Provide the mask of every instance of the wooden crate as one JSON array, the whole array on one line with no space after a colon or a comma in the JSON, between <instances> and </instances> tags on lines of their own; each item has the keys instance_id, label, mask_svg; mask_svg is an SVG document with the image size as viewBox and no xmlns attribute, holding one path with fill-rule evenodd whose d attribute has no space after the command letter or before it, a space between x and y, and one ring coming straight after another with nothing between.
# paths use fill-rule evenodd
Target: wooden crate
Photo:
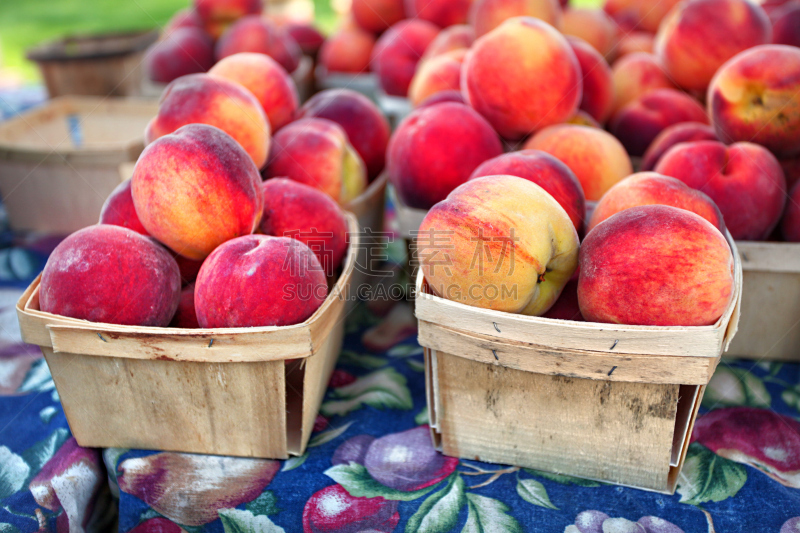
<instances>
[{"instance_id":1,"label":"wooden crate","mask_svg":"<svg viewBox=\"0 0 800 533\"><path fill-rule=\"evenodd\" d=\"M13 229L60 233L69 233L97 222L103 203L119 182L118 168L121 163L136 160L144 147L144 128L157 111L156 103L131 99L83 97L62 97L50 101L40 107L0 124L0 191Z\"/></svg>"},{"instance_id":2,"label":"wooden crate","mask_svg":"<svg viewBox=\"0 0 800 533\"><path fill-rule=\"evenodd\" d=\"M316 85L320 90L337 89L349 89L360 93L374 101L376 100L378 84L376 75L372 73L355 74L335 72L328 72L323 65L317 65L315 72Z\"/></svg>"},{"instance_id":3,"label":"wooden crate","mask_svg":"<svg viewBox=\"0 0 800 533\"><path fill-rule=\"evenodd\" d=\"M520 466L673 494L704 389L736 331L741 293L741 265L737 257L735 261L735 289L733 301L716 325L703 327L653 327L577 322L519 315L471 307L434 296L420 271L417 280L416 315L419 321L419 343L425 348L426 386L431 432L435 447L450 456Z\"/></svg>"},{"instance_id":4,"label":"wooden crate","mask_svg":"<svg viewBox=\"0 0 800 533\"><path fill-rule=\"evenodd\" d=\"M108 96L140 96L143 76L142 66L146 49L158 39L158 30L142 32L69 37L37 46L27 52L27 58L37 63L51 98L67 95Z\"/></svg>"},{"instance_id":5,"label":"wooden crate","mask_svg":"<svg viewBox=\"0 0 800 533\"><path fill-rule=\"evenodd\" d=\"M352 242L342 273L323 304L307 321L293 326L213 329L186 329L125 326L87 322L39 311L39 278L32 284L18 302L17 310L24 342L40 345L53 377L72 432L80 445L90 447L126 447L212 454L283 459L304 453L326 387L341 349L344 332L344 299L352 274L358 241ZM358 233L356 218L348 214L349 231Z\"/></svg>"},{"instance_id":6,"label":"wooden crate","mask_svg":"<svg viewBox=\"0 0 800 533\"><path fill-rule=\"evenodd\" d=\"M343 208L354 214L357 218L361 233L356 265L348 296L348 310L357 304L358 296L358 288L362 286L374 286L380 281L380 277L375 270L381 266L378 261L380 257L379 248L385 247L387 240L383 232L386 186L388 179L388 175L384 173L374 180L363 193Z\"/></svg>"},{"instance_id":7,"label":"wooden crate","mask_svg":"<svg viewBox=\"0 0 800 533\"><path fill-rule=\"evenodd\" d=\"M738 332L725 357L731 357L778 361L800 361L800 243L737 241L743 271L742 308Z\"/></svg>"}]
</instances>

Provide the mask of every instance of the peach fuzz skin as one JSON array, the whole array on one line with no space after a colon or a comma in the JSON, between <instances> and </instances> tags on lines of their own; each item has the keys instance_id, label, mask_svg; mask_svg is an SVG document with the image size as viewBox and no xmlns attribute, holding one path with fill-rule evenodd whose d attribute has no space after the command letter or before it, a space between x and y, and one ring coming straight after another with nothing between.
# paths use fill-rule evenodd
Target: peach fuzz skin
<instances>
[{"instance_id":1,"label":"peach fuzz skin","mask_svg":"<svg viewBox=\"0 0 800 533\"><path fill-rule=\"evenodd\" d=\"M408 96L412 106L416 107L427 98L441 91L454 90L459 90L462 67L467 50L455 50L421 62L418 67L409 87Z\"/></svg>"},{"instance_id":2,"label":"peach fuzz skin","mask_svg":"<svg viewBox=\"0 0 800 533\"><path fill-rule=\"evenodd\" d=\"M667 151L656 166L655 171L662 174L675 177L688 185L705 193L716 203L723 215L727 227L735 240L762 240L768 237L780 219L786 199L786 185L783 172L778 161L769 151L758 145L750 143L738 143L728 146L716 141L698 141L676 145Z\"/></svg>"},{"instance_id":3,"label":"peach fuzz skin","mask_svg":"<svg viewBox=\"0 0 800 533\"><path fill-rule=\"evenodd\" d=\"M259 225L263 209L260 175L253 162L236 142L222 130L202 124L191 124L157 140L145 148L135 166L132 180L131 191L136 211L145 229L154 237L177 253L190 259L201 260L223 242L236 237L252 233Z\"/></svg>"},{"instance_id":4,"label":"peach fuzz skin","mask_svg":"<svg viewBox=\"0 0 800 533\"><path fill-rule=\"evenodd\" d=\"M410 18L416 18L428 21L441 28L445 28L453 25L466 24L468 13L474 0L405 0L406 15Z\"/></svg>"},{"instance_id":5,"label":"peach fuzz skin","mask_svg":"<svg viewBox=\"0 0 800 533\"><path fill-rule=\"evenodd\" d=\"M781 223L781 233L785 240L789 242L800 242L800 188L796 183L791 189L784 214Z\"/></svg>"},{"instance_id":6,"label":"peach fuzz skin","mask_svg":"<svg viewBox=\"0 0 800 533\"><path fill-rule=\"evenodd\" d=\"M560 28L562 15L560 6L557 0L475 0L468 16L470 25L474 28L477 37L481 37L498 27L508 19L516 17L533 17L541 20L556 28Z\"/></svg>"},{"instance_id":7,"label":"peach fuzz skin","mask_svg":"<svg viewBox=\"0 0 800 533\"><path fill-rule=\"evenodd\" d=\"M239 53L259 53L268 55L281 65L287 72L293 72L297 67L302 56L302 52L296 41L288 35L284 29L277 26L270 21L259 16L247 16L238 20L225 31L215 45L215 55L218 60Z\"/></svg>"},{"instance_id":8,"label":"peach fuzz skin","mask_svg":"<svg viewBox=\"0 0 800 533\"><path fill-rule=\"evenodd\" d=\"M167 86L160 99L158 115L151 120L145 131L145 140L148 144L189 124L199 123L217 127L232 137L249 155L254 163L259 169L265 165L269 151L271 131L268 119L261 105L252 93L237 83L205 74L194 74L177 79Z\"/></svg>"},{"instance_id":9,"label":"peach fuzz skin","mask_svg":"<svg viewBox=\"0 0 800 533\"><path fill-rule=\"evenodd\" d=\"M641 171L649 171L653 170L660 159L671 147L679 143L706 140L719 140L714 132L713 127L707 124L692 122L685 122L670 126L662 131L652 142L643 156L641 167Z\"/></svg>"},{"instance_id":10,"label":"peach fuzz skin","mask_svg":"<svg viewBox=\"0 0 800 533\"><path fill-rule=\"evenodd\" d=\"M617 182L633 173L631 161L624 148L613 136L603 130L590 127L574 125L557 125L544 129L529 139L524 145L524 149L535 149L547 152L566 164L578 179L586 196L586 200L596 201Z\"/></svg>"},{"instance_id":11,"label":"peach fuzz skin","mask_svg":"<svg viewBox=\"0 0 800 533\"><path fill-rule=\"evenodd\" d=\"M662 205L648 205L627 209L607 219L588 234L580 249L580 275L578 283L578 297L581 314L587 321L606 323L661 326L698 326L713 325L724 313L734 295L734 260L730 247L722 234L705 219L689 211Z\"/></svg>"},{"instance_id":12,"label":"peach fuzz skin","mask_svg":"<svg viewBox=\"0 0 800 533\"><path fill-rule=\"evenodd\" d=\"M704 91L720 66L726 61L743 50L771 42L772 28L768 17L761 7L747 0L693 0L679 6L669 14L659 29L655 43L655 52L665 66L672 80L684 89Z\"/></svg>"},{"instance_id":13,"label":"peach fuzz skin","mask_svg":"<svg viewBox=\"0 0 800 533\"><path fill-rule=\"evenodd\" d=\"M357 74L366 74L369 70L371 57L376 41L372 34L359 28L352 28L348 29L342 29L327 38L320 49L320 63L329 72L343 72Z\"/></svg>"},{"instance_id":14,"label":"peach fuzz skin","mask_svg":"<svg viewBox=\"0 0 800 533\"><path fill-rule=\"evenodd\" d=\"M163 39L156 43L148 49L145 66L149 80L159 83L168 83L184 75L209 71L214 63L213 41L201 28L183 27L166 34Z\"/></svg>"},{"instance_id":15,"label":"peach fuzz skin","mask_svg":"<svg viewBox=\"0 0 800 533\"><path fill-rule=\"evenodd\" d=\"M70 235L57 246L49 257L42 274L39 296L41 311L88 321L114 324L162 327L168 325L178 306L181 285L178 265L168 252L154 240L124 227L103 224L86 227Z\"/></svg>"},{"instance_id":16,"label":"peach fuzz skin","mask_svg":"<svg viewBox=\"0 0 800 533\"><path fill-rule=\"evenodd\" d=\"M217 77L238 83L250 91L260 103L269 121L272 130L276 131L288 123L293 119L298 106L298 93L294 82L280 65L268 56L263 54L247 53L243 53L230 56L220 61L209 71L209 75Z\"/></svg>"},{"instance_id":17,"label":"peach fuzz skin","mask_svg":"<svg viewBox=\"0 0 800 533\"><path fill-rule=\"evenodd\" d=\"M356 24L365 30L375 34L380 33L402 20L406 17L405 11L404 0L353 0L351 7L352 16Z\"/></svg>"},{"instance_id":18,"label":"peach fuzz skin","mask_svg":"<svg viewBox=\"0 0 800 533\"><path fill-rule=\"evenodd\" d=\"M643 95L653 90L666 88L675 89L676 87L667 75L664 66L656 56L649 53L640 52L627 55L617 60L612 66L612 80L614 91L614 102L612 106L612 113L615 113L627 104L636 100Z\"/></svg>"},{"instance_id":19,"label":"peach fuzz skin","mask_svg":"<svg viewBox=\"0 0 800 533\"><path fill-rule=\"evenodd\" d=\"M200 270L195 286L195 308L199 325L203 328L221 328L279 326L298 324L309 318L324 301L327 296L326 276L314 253L304 244L292 238L260 235L247 235L228 241L216 249L206 260Z\"/></svg>"},{"instance_id":20,"label":"peach fuzz skin","mask_svg":"<svg viewBox=\"0 0 800 533\"><path fill-rule=\"evenodd\" d=\"M104 203L100 215L99 224L108 224L125 227L145 236L149 236L148 232L141 223L135 210L131 193L131 180L127 179L114 189Z\"/></svg>"},{"instance_id":21,"label":"peach fuzz skin","mask_svg":"<svg viewBox=\"0 0 800 533\"><path fill-rule=\"evenodd\" d=\"M575 54L581 69L582 87L582 97L579 108L587 113L599 123L605 123L611 114L614 96L614 91L611 70L604 58L591 46L583 40L573 37L568 37L568 41Z\"/></svg>"},{"instance_id":22,"label":"peach fuzz skin","mask_svg":"<svg viewBox=\"0 0 800 533\"><path fill-rule=\"evenodd\" d=\"M614 18L624 32L628 32L632 30L642 30L653 33L657 31L662 20L680 0L606 0L603 9Z\"/></svg>"},{"instance_id":23,"label":"peach fuzz skin","mask_svg":"<svg viewBox=\"0 0 800 533\"><path fill-rule=\"evenodd\" d=\"M587 227L587 233L599 224L617 213L633 207L645 205L666 205L693 212L708 221L724 235L725 226L722 214L714 201L701 191L691 188L680 180L653 172L641 172L630 176L613 186L601 199L594 211Z\"/></svg>"},{"instance_id":24,"label":"peach fuzz skin","mask_svg":"<svg viewBox=\"0 0 800 533\"><path fill-rule=\"evenodd\" d=\"M658 89L647 93L624 107L614 115L609 125L609 131L616 136L625 147L629 154L633 156L642 156L655 138L667 127L683 122L693 122L708 123L708 118L704 109L698 102L688 95L679 91L671 89Z\"/></svg>"},{"instance_id":25,"label":"peach fuzz skin","mask_svg":"<svg viewBox=\"0 0 800 533\"><path fill-rule=\"evenodd\" d=\"M579 243L576 231L566 212L545 190L532 182L517 177L500 175L473 179L457 188L443 201L434 206L423 220L417 242L420 249L421 268L428 283L438 295L468 305L508 312L539 316L549 310L576 269Z\"/></svg>"},{"instance_id":26,"label":"peach fuzz skin","mask_svg":"<svg viewBox=\"0 0 800 533\"><path fill-rule=\"evenodd\" d=\"M733 57L718 70L708 89L707 98L708 111L719 138L726 143L741 141L753 142L766 147L781 159L792 158L800 155L800 67L800 48L782 45L765 45L752 48Z\"/></svg>"},{"instance_id":27,"label":"peach fuzz skin","mask_svg":"<svg viewBox=\"0 0 800 533\"><path fill-rule=\"evenodd\" d=\"M431 58L454 50L465 49L469 49L475 40L475 31L471 26L464 24L451 26L442 30L428 46L420 61L423 62Z\"/></svg>"},{"instance_id":28,"label":"peach fuzz skin","mask_svg":"<svg viewBox=\"0 0 800 533\"><path fill-rule=\"evenodd\" d=\"M485 117L501 136L510 140L517 140L547 126L563 122L576 113L582 97L581 68L575 55L566 39L550 25L532 17L518 17L509 20L476 41L468 54L462 69L461 89L470 105Z\"/></svg>"},{"instance_id":29,"label":"peach fuzz skin","mask_svg":"<svg viewBox=\"0 0 800 533\"><path fill-rule=\"evenodd\" d=\"M215 39L219 37L227 27L238 19L247 15L255 15L260 13L263 7L261 0L194 0L194 9L202 21L207 32Z\"/></svg>"},{"instance_id":30,"label":"peach fuzz skin","mask_svg":"<svg viewBox=\"0 0 800 533\"><path fill-rule=\"evenodd\" d=\"M172 327L188 329L195 329L200 327L198 323L194 303L194 293L195 283L190 283L181 290L178 308L169 326Z\"/></svg>"},{"instance_id":31,"label":"peach fuzz skin","mask_svg":"<svg viewBox=\"0 0 800 533\"><path fill-rule=\"evenodd\" d=\"M378 40L373 50L370 65L371 69L378 77L381 88L387 95L406 96L419 61L429 45L439 33L439 28L430 22L416 19L402 21L388 29Z\"/></svg>"},{"instance_id":32,"label":"peach fuzz skin","mask_svg":"<svg viewBox=\"0 0 800 533\"><path fill-rule=\"evenodd\" d=\"M564 12L562 21L561 30L565 35L577 37L585 41L607 60L611 61L616 53L619 29L616 23L610 16L600 9L590 9L570 8Z\"/></svg>"},{"instance_id":33,"label":"peach fuzz skin","mask_svg":"<svg viewBox=\"0 0 800 533\"><path fill-rule=\"evenodd\" d=\"M630 33L626 33L620 36L616 51L616 61L625 56L635 53L646 53L653 54L654 50L654 43L655 37L652 33L639 31L634 31Z\"/></svg>"},{"instance_id":34,"label":"peach fuzz skin","mask_svg":"<svg viewBox=\"0 0 800 533\"><path fill-rule=\"evenodd\" d=\"M407 206L420 209L428 209L438 202L444 200L451 191L468 180L471 173L483 162L503 153L500 140L489 124L470 107L457 103L441 103L431 106L417 109L404 119L391 137L387 153L387 167L389 178L395 189L400 200Z\"/></svg>"},{"instance_id":35,"label":"peach fuzz skin","mask_svg":"<svg viewBox=\"0 0 800 533\"><path fill-rule=\"evenodd\" d=\"M582 232L586 210L584 194L580 183L571 170L563 163L550 154L537 150L523 150L504 154L484 162L471 174L470 179L495 175L507 175L520 177L537 184L547 192L564 208L578 233Z\"/></svg>"}]
</instances>

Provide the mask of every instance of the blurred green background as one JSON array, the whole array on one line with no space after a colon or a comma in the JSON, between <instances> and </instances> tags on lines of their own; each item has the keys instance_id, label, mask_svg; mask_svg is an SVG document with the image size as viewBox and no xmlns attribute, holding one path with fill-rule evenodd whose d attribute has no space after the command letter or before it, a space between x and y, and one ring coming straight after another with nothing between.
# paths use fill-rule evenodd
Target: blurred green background
<instances>
[{"instance_id":1,"label":"blurred green background","mask_svg":"<svg viewBox=\"0 0 800 533\"><path fill-rule=\"evenodd\" d=\"M0 0L0 78L6 77L6 84L10 81L19 80L32 82L38 80L39 76L36 66L25 59L25 50L41 42L70 34L108 32L151 28L164 25L175 12L190 5L191 0ZM318 25L326 32L330 32L336 25L336 14L331 5L331 0L314 0L315 16ZM572 5L599 5L603 0L571 0Z\"/></svg>"}]
</instances>

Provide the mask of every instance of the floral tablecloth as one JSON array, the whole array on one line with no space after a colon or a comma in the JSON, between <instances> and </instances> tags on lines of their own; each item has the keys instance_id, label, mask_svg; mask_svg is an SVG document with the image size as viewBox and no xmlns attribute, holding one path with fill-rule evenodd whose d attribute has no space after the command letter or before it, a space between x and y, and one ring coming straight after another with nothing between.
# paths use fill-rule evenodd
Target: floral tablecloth
<instances>
[{"instance_id":1,"label":"floral tablecloth","mask_svg":"<svg viewBox=\"0 0 800 533\"><path fill-rule=\"evenodd\" d=\"M48 369L38 349L21 343L14 305L23 288L39 273L59 236L17 235L0 230L0 533L109 531L265 533L280 532L552 532L579 533L800 532L800 364L722 361L708 388L676 494L668 496L526 469L444 457L433 450L428 435L422 352L415 338L415 321L409 305L359 306L348 318L345 345L330 384L306 455L285 462L124 449L83 449L73 440Z\"/></svg>"}]
</instances>

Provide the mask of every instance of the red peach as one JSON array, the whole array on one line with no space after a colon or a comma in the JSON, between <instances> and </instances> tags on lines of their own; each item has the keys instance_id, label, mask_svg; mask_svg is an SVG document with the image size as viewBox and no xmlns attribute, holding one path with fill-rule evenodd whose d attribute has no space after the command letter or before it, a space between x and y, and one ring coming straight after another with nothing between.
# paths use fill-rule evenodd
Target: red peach
<instances>
[{"instance_id":1,"label":"red peach","mask_svg":"<svg viewBox=\"0 0 800 533\"><path fill-rule=\"evenodd\" d=\"M564 209L578 232L582 231L586 209L584 193L580 183L571 170L563 163L553 156L542 151L536 150L522 150L504 154L486 161L480 165L474 170L469 179L474 179L485 176L502 175L508 175L520 177L537 184L553 197Z\"/></svg>"},{"instance_id":2,"label":"red peach","mask_svg":"<svg viewBox=\"0 0 800 533\"><path fill-rule=\"evenodd\" d=\"M385 156L390 134L389 123L378 107L364 95L348 89L332 89L317 93L303 105L298 114L298 118L321 118L330 120L340 125L347 135L349 141L364 162L369 180L374 180L383 171L385 164Z\"/></svg>"},{"instance_id":3,"label":"red peach","mask_svg":"<svg viewBox=\"0 0 800 533\"><path fill-rule=\"evenodd\" d=\"M793 188L794 184L800 181L800 157L793 159L788 159L780 160L781 167L783 169L787 184L787 189Z\"/></svg>"},{"instance_id":4,"label":"red peach","mask_svg":"<svg viewBox=\"0 0 800 533\"><path fill-rule=\"evenodd\" d=\"M784 214L781 223L781 231L785 240L789 242L800 242L800 186L795 184L790 191Z\"/></svg>"},{"instance_id":5,"label":"red peach","mask_svg":"<svg viewBox=\"0 0 800 533\"><path fill-rule=\"evenodd\" d=\"M759 2L761 6L767 14L773 24L775 24L782 14L784 9L790 8L800 4L800 0L764 0L763 2Z\"/></svg>"},{"instance_id":6,"label":"red peach","mask_svg":"<svg viewBox=\"0 0 800 533\"><path fill-rule=\"evenodd\" d=\"M168 36L174 31L181 28L196 28L202 30L205 34L205 29L203 21L194 8L186 8L181 10L180 10L173 15L165 26L162 33L164 37Z\"/></svg>"},{"instance_id":7,"label":"red peach","mask_svg":"<svg viewBox=\"0 0 800 533\"><path fill-rule=\"evenodd\" d=\"M632 53L621 58L612 65L612 79L614 87L614 102L612 108L612 113L616 113L627 104L636 100L645 94L657 89L670 88L676 88L673 82L669 79L663 66L655 55L647 53Z\"/></svg>"},{"instance_id":8,"label":"red peach","mask_svg":"<svg viewBox=\"0 0 800 533\"><path fill-rule=\"evenodd\" d=\"M575 37L568 37L568 41L577 59L581 69L582 87L582 98L579 107L600 123L604 123L610 115L613 103L614 93L611 70L606 61L600 53L588 43Z\"/></svg>"},{"instance_id":9,"label":"red peach","mask_svg":"<svg viewBox=\"0 0 800 533\"><path fill-rule=\"evenodd\" d=\"M167 326L177 309L180 292L180 277L177 264L167 251L152 239L124 227L101 224L82 229L65 238L52 252L42 274L39 296L41 311L96 322L144 326Z\"/></svg>"},{"instance_id":10,"label":"red peach","mask_svg":"<svg viewBox=\"0 0 800 533\"><path fill-rule=\"evenodd\" d=\"M595 128L602 129L602 126L590 115L586 111L578 110L572 117L565 121L565 124L570 124L591 127Z\"/></svg>"},{"instance_id":11,"label":"red peach","mask_svg":"<svg viewBox=\"0 0 800 533\"><path fill-rule=\"evenodd\" d=\"M678 6L669 14L660 27L655 42L655 53L660 58L673 82L686 89L704 91L720 66L736 54L754 46L769 43L772 37L771 24L764 10L750 0L692 0Z\"/></svg>"},{"instance_id":12,"label":"red peach","mask_svg":"<svg viewBox=\"0 0 800 533\"><path fill-rule=\"evenodd\" d=\"M719 140L711 126L707 124L695 122L683 122L665 128L652 142L642 157L641 171L649 171L653 170L660 159L671 147L679 143L690 142L704 140L710 140L714 141Z\"/></svg>"},{"instance_id":13,"label":"red peach","mask_svg":"<svg viewBox=\"0 0 800 533\"><path fill-rule=\"evenodd\" d=\"M655 168L656 172L677 178L691 187L706 193L718 206L724 217L725 223L734 239L751 240L761 240L768 237L777 224L784 209L786 190L785 178L777 160L769 151L758 145L750 143L737 143L727 146L717 141L697 141L675 145L665 153Z\"/></svg>"},{"instance_id":14,"label":"red peach","mask_svg":"<svg viewBox=\"0 0 800 533\"><path fill-rule=\"evenodd\" d=\"M271 57L290 73L296 69L302 56L302 52L296 41L288 35L284 29L277 26L259 16L247 16L237 21L226 30L219 39L215 48L216 59L220 60L231 55L244 52L261 53Z\"/></svg>"},{"instance_id":15,"label":"red peach","mask_svg":"<svg viewBox=\"0 0 800 533\"><path fill-rule=\"evenodd\" d=\"M292 237L307 245L316 255L327 275L332 275L341 264L347 250L347 222L339 206L327 195L316 189L295 181L283 178L274 178L266 181L263 186L264 202L264 210L260 226L261 232L267 235Z\"/></svg>"},{"instance_id":16,"label":"red peach","mask_svg":"<svg viewBox=\"0 0 800 533\"><path fill-rule=\"evenodd\" d=\"M699 326L712 325L722 316L734 296L734 260L730 247L721 233L705 219L689 211L664 205L647 205L627 209L611 217L590 232L581 245L579 259L581 273L578 284L578 297L581 314L587 321L620 324L666 326Z\"/></svg>"},{"instance_id":17,"label":"red peach","mask_svg":"<svg viewBox=\"0 0 800 533\"><path fill-rule=\"evenodd\" d=\"M537 18L557 28L561 26L561 10L559 4L556 0L475 0L468 16L470 25L474 28L477 37L481 37L498 27L508 19L521 16Z\"/></svg>"},{"instance_id":18,"label":"red peach","mask_svg":"<svg viewBox=\"0 0 800 533\"><path fill-rule=\"evenodd\" d=\"M541 316L547 318L576 321L585 321L580 311L578 300L577 291L578 281L573 279L567 282L560 296L549 310Z\"/></svg>"},{"instance_id":19,"label":"red peach","mask_svg":"<svg viewBox=\"0 0 800 533\"><path fill-rule=\"evenodd\" d=\"M342 205L347 203L361 194L366 187L367 181L365 167L360 157L348 141L347 133L337 124L327 119L315 118L303 118L286 126L275 135L269 163L264 172L264 178L285 177L321 190Z\"/></svg>"},{"instance_id":20,"label":"red peach","mask_svg":"<svg viewBox=\"0 0 800 533\"><path fill-rule=\"evenodd\" d=\"M341 29L326 39L320 51L320 64L324 66L328 72L345 72L359 74L369 72L371 56L376 42L372 34L359 28Z\"/></svg>"},{"instance_id":21,"label":"red peach","mask_svg":"<svg viewBox=\"0 0 800 533\"><path fill-rule=\"evenodd\" d=\"M294 39L300 47L303 54L313 58L316 57L325 39L321 32L315 26L310 23L296 22L290 22L284 25L285 32Z\"/></svg>"},{"instance_id":22,"label":"red peach","mask_svg":"<svg viewBox=\"0 0 800 533\"><path fill-rule=\"evenodd\" d=\"M106 200L101 210L99 224L107 224L125 227L145 236L150 235L141 223L135 210L131 193L131 180L127 179L118 185Z\"/></svg>"},{"instance_id":23,"label":"red peach","mask_svg":"<svg viewBox=\"0 0 800 533\"><path fill-rule=\"evenodd\" d=\"M260 168L265 164L270 147L270 125L261 105L252 93L237 83L204 74L194 74L177 79L168 85L161 97L158 114L148 125L145 134L147 144L188 124L206 124L220 128L235 139L250 156L255 165Z\"/></svg>"},{"instance_id":24,"label":"red peach","mask_svg":"<svg viewBox=\"0 0 800 533\"><path fill-rule=\"evenodd\" d=\"M408 97L412 105L416 107L424 100L430 96L439 92L451 90L458 90L460 86L460 80L462 67L467 50L461 49L446 53L421 62L420 63L409 88Z\"/></svg>"},{"instance_id":25,"label":"red peach","mask_svg":"<svg viewBox=\"0 0 800 533\"><path fill-rule=\"evenodd\" d=\"M426 108L439 103L450 102L467 105L463 95L460 90L447 90L435 93L425 99L416 106L416 109Z\"/></svg>"},{"instance_id":26,"label":"red peach","mask_svg":"<svg viewBox=\"0 0 800 533\"><path fill-rule=\"evenodd\" d=\"M198 275L195 288L195 305L198 322L202 328L226 328L272 326L286 326L304 322L319 308L327 296L326 276L316 256L305 244L291 238L260 235L246 235L226 242L218 247L205 261Z\"/></svg>"},{"instance_id":27,"label":"red peach","mask_svg":"<svg viewBox=\"0 0 800 533\"><path fill-rule=\"evenodd\" d=\"M451 26L440 31L427 48L419 62L423 62L431 58L454 50L465 49L469 49L475 40L475 31L471 26L463 24Z\"/></svg>"},{"instance_id":28,"label":"red peach","mask_svg":"<svg viewBox=\"0 0 800 533\"><path fill-rule=\"evenodd\" d=\"M175 314L169 325L171 327L190 329L195 329L200 327L197 318L194 302L195 283L191 283L183 288L180 293L179 303Z\"/></svg>"},{"instance_id":29,"label":"red peach","mask_svg":"<svg viewBox=\"0 0 800 533\"><path fill-rule=\"evenodd\" d=\"M483 162L501 154L503 150L500 140L487 121L468 106L456 103L441 103L415 110L403 120L391 137L387 152L387 170L398 195L406 206L421 209L428 209L438 202L444 200L451 191L468 180L472 172Z\"/></svg>"},{"instance_id":30,"label":"red peach","mask_svg":"<svg viewBox=\"0 0 800 533\"><path fill-rule=\"evenodd\" d=\"M568 124L547 127L533 136L525 143L524 148L541 150L550 154L566 164L575 175L582 187L588 201L597 201L614 184L633 173L631 161L624 148L613 136L603 130L595 128Z\"/></svg>"},{"instance_id":31,"label":"red peach","mask_svg":"<svg viewBox=\"0 0 800 533\"><path fill-rule=\"evenodd\" d=\"M708 89L708 110L719 139L727 143L741 141L754 142L767 148L780 158L791 158L800 155L800 57L800 48L782 45L764 45L749 49L732 58L718 70Z\"/></svg>"},{"instance_id":32,"label":"red peach","mask_svg":"<svg viewBox=\"0 0 800 533\"><path fill-rule=\"evenodd\" d=\"M298 96L297 89L292 79L280 65L267 55L252 53L239 53L225 58L220 61L209 71L209 75L235 82L241 85L254 95L263 109L269 121L272 130L276 131L293 120L298 104Z\"/></svg>"},{"instance_id":33,"label":"red peach","mask_svg":"<svg viewBox=\"0 0 800 533\"><path fill-rule=\"evenodd\" d=\"M629 33L625 33L620 36L617 46L617 59L633 53L646 53L653 54L654 50L654 43L655 37L652 33L640 31L634 31Z\"/></svg>"},{"instance_id":34,"label":"red peach","mask_svg":"<svg viewBox=\"0 0 800 533\"><path fill-rule=\"evenodd\" d=\"M611 61L616 54L619 29L615 21L601 9L575 8L564 11L561 27L561 31L566 35L577 37L588 43L607 60Z\"/></svg>"},{"instance_id":35,"label":"red peach","mask_svg":"<svg viewBox=\"0 0 800 533\"><path fill-rule=\"evenodd\" d=\"M683 122L695 122L708 123L708 118L704 109L698 102L688 95L673 89L658 89L647 93L625 106L615 114L609 125L609 129L622 143L632 156L642 156L647 149L660 132L669 126Z\"/></svg>"},{"instance_id":36,"label":"red peach","mask_svg":"<svg viewBox=\"0 0 800 533\"><path fill-rule=\"evenodd\" d=\"M633 207L645 205L667 205L693 212L705 219L724 234L725 226L722 213L712 199L704 193L688 186L680 180L653 172L641 172L630 176L614 185L601 199L593 212L587 228L587 233L599 224L617 213Z\"/></svg>"},{"instance_id":37,"label":"red peach","mask_svg":"<svg viewBox=\"0 0 800 533\"><path fill-rule=\"evenodd\" d=\"M389 28L378 40L373 51L370 64L372 70L378 77L379 83L384 92L389 95L406 96L410 84L416 70L417 64L429 45L437 35L440 30L433 24L424 20L412 19L402 21Z\"/></svg>"},{"instance_id":38,"label":"red peach","mask_svg":"<svg viewBox=\"0 0 800 533\"><path fill-rule=\"evenodd\" d=\"M260 14L263 8L261 0L194 0L194 9L202 20L208 33L214 38L219 38L225 29L237 20L248 15L255 15Z\"/></svg>"},{"instance_id":39,"label":"red peach","mask_svg":"<svg viewBox=\"0 0 800 533\"><path fill-rule=\"evenodd\" d=\"M238 143L221 130L204 124L190 124L157 140L145 148L135 166L131 189L134 204L142 224L151 235L181 255L197 260L204 258L220 244L232 238L252 233L258 226L263 208L259 171Z\"/></svg>"},{"instance_id":40,"label":"red peach","mask_svg":"<svg viewBox=\"0 0 800 533\"><path fill-rule=\"evenodd\" d=\"M681 0L606 0L603 9L612 16L624 31L641 30L653 33L657 31L662 20L667 14Z\"/></svg>"},{"instance_id":41,"label":"red peach","mask_svg":"<svg viewBox=\"0 0 800 533\"><path fill-rule=\"evenodd\" d=\"M488 34L478 39L468 53L462 72L461 89L470 105L483 115L503 138L517 140L541 128L567 120L578 108L582 95L580 67L574 53L565 38L550 25L532 17L518 17L509 20Z\"/></svg>"},{"instance_id":42,"label":"red peach","mask_svg":"<svg viewBox=\"0 0 800 533\"><path fill-rule=\"evenodd\" d=\"M406 15L410 18L416 18L428 21L442 28L466 23L469 10L474 0L405 0Z\"/></svg>"},{"instance_id":43,"label":"red peach","mask_svg":"<svg viewBox=\"0 0 800 533\"><path fill-rule=\"evenodd\" d=\"M178 264L182 282L184 286L195 281L200 268L201 268L203 261L190 259L178 254L172 252L173 256Z\"/></svg>"},{"instance_id":44,"label":"red peach","mask_svg":"<svg viewBox=\"0 0 800 533\"><path fill-rule=\"evenodd\" d=\"M380 33L406 18L404 0L353 0L351 6L351 11L354 21L357 25L365 30L376 34Z\"/></svg>"},{"instance_id":45,"label":"red peach","mask_svg":"<svg viewBox=\"0 0 800 533\"><path fill-rule=\"evenodd\" d=\"M164 39L154 44L148 49L145 61L148 78L156 83L168 83L182 76L195 73L206 72L214 63L213 41L202 29L186 27L177 29L166 35Z\"/></svg>"},{"instance_id":46,"label":"red peach","mask_svg":"<svg viewBox=\"0 0 800 533\"><path fill-rule=\"evenodd\" d=\"M773 43L800 47L800 2L796 2L787 5L776 13L776 19L773 25Z\"/></svg>"}]
</instances>

